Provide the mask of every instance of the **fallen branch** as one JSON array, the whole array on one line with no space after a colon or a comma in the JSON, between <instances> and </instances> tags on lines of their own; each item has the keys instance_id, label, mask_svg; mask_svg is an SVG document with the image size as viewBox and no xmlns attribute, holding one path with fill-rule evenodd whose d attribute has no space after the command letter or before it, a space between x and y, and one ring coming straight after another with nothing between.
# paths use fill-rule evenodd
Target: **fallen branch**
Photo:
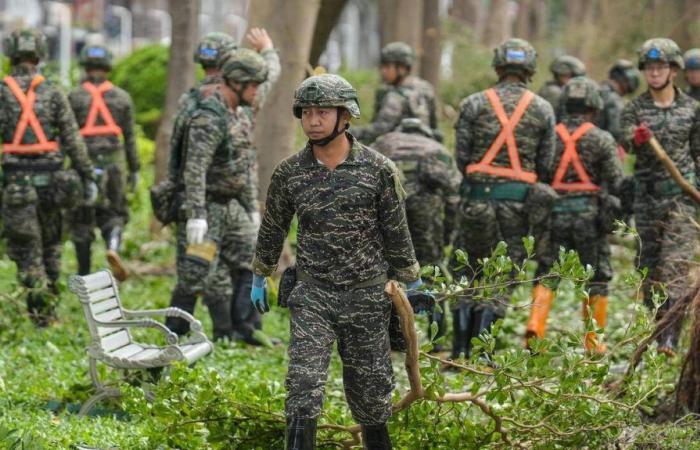
<instances>
[{"instance_id":1,"label":"fallen branch","mask_svg":"<svg viewBox=\"0 0 700 450\"><path fill-rule=\"evenodd\" d=\"M656 157L661 163L670 175L672 179L676 182L683 191L697 203L700 204L700 192L686 180L658 141L655 137L652 137L649 143Z\"/></svg>"}]
</instances>

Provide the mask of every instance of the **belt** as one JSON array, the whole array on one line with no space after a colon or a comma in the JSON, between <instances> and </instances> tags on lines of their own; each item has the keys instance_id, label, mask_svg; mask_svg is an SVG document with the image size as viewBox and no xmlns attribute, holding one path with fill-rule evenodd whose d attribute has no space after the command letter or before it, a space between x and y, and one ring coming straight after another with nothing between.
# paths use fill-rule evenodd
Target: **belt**
<instances>
[{"instance_id":1,"label":"belt","mask_svg":"<svg viewBox=\"0 0 700 450\"><path fill-rule=\"evenodd\" d=\"M386 272L377 276L367 280L346 286L332 284L321 281L309 275L302 271L297 267L296 271L297 273L297 280L310 283L322 287L335 290L348 291L356 290L379 285L385 283L388 279Z\"/></svg>"},{"instance_id":2,"label":"belt","mask_svg":"<svg viewBox=\"0 0 700 450\"><path fill-rule=\"evenodd\" d=\"M520 202L524 202L531 187L528 183L514 182L504 182L502 183L468 183L468 198L478 200L507 200Z\"/></svg>"},{"instance_id":3,"label":"belt","mask_svg":"<svg viewBox=\"0 0 700 450\"><path fill-rule=\"evenodd\" d=\"M582 195L578 196L567 196L561 197L555 201L551 212L560 213L568 213L583 212L589 210L590 206L594 204L597 196L591 195Z\"/></svg>"}]
</instances>

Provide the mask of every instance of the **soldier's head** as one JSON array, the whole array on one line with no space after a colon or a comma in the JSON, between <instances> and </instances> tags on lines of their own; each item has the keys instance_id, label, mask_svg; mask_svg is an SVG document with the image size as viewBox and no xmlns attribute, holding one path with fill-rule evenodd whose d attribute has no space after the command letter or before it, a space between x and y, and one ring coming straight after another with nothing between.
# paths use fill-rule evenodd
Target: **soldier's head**
<instances>
[{"instance_id":1,"label":"soldier's head","mask_svg":"<svg viewBox=\"0 0 700 450\"><path fill-rule=\"evenodd\" d=\"M388 44L381 50L380 61L380 70L383 81L388 84L397 85L409 74L416 58L415 52L413 48L404 42L393 42Z\"/></svg>"},{"instance_id":2,"label":"soldier's head","mask_svg":"<svg viewBox=\"0 0 700 450\"><path fill-rule=\"evenodd\" d=\"M568 55L561 55L554 59L550 65L549 69L559 86L564 86L571 78L586 75L586 68L583 62L574 56Z\"/></svg>"},{"instance_id":3,"label":"soldier's head","mask_svg":"<svg viewBox=\"0 0 700 450\"><path fill-rule=\"evenodd\" d=\"M349 82L342 77L334 74L323 74L310 77L303 81L295 91L293 109L294 116L301 120L302 127L311 144L322 146L327 145L347 130L351 118L360 118L360 109L356 90Z\"/></svg>"},{"instance_id":4,"label":"soldier's head","mask_svg":"<svg viewBox=\"0 0 700 450\"><path fill-rule=\"evenodd\" d=\"M98 45L86 45L81 51L79 58L79 63L88 73L98 71L108 72L111 70L113 57L111 51L104 46Z\"/></svg>"},{"instance_id":5,"label":"soldier's head","mask_svg":"<svg viewBox=\"0 0 700 450\"><path fill-rule=\"evenodd\" d=\"M591 79L585 76L579 76L571 79L562 89L560 100L560 106L567 115L586 115L592 118L604 108L603 100L599 92L599 87L597 83Z\"/></svg>"},{"instance_id":6,"label":"soldier's head","mask_svg":"<svg viewBox=\"0 0 700 450\"><path fill-rule=\"evenodd\" d=\"M243 48L228 52L220 63L219 69L222 77L226 85L237 95L239 103L245 105L251 105L255 99L257 92L258 86L267 79L268 71L267 65L264 59L256 52L250 49Z\"/></svg>"},{"instance_id":7,"label":"soldier's head","mask_svg":"<svg viewBox=\"0 0 700 450\"><path fill-rule=\"evenodd\" d=\"M193 57L194 61L202 66L203 69L208 73L216 72L221 61L222 56L228 52L237 49L237 44L232 36L221 32L209 32L199 42L195 50Z\"/></svg>"},{"instance_id":8,"label":"soldier's head","mask_svg":"<svg viewBox=\"0 0 700 450\"><path fill-rule=\"evenodd\" d=\"M494 49L494 55L492 61L492 65L501 80L508 76L515 76L524 82L528 82L536 70L536 59L537 55L535 50L530 43L522 39L513 38L505 41L501 45Z\"/></svg>"},{"instance_id":9,"label":"soldier's head","mask_svg":"<svg viewBox=\"0 0 700 450\"><path fill-rule=\"evenodd\" d=\"M694 48L687 51L686 52L683 57L685 66L685 78L687 83L692 87L700 87L700 48Z\"/></svg>"},{"instance_id":10,"label":"soldier's head","mask_svg":"<svg viewBox=\"0 0 700 450\"><path fill-rule=\"evenodd\" d=\"M35 29L27 28L23 28L14 31L7 36L4 40L4 54L9 57L12 65L17 65L23 63L37 65L39 61L47 56L48 48L46 38L43 33Z\"/></svg>"},{"instance_id":11,"label":"soldier's head","mask_svg":"<svg viewBox=\"0 0 700 450\"><path fill-rule=\"evenodd\" d=\"M650 89L656 91L660 91L672 84L679 71L684 68L684 63L681 51L677 44L673 40L665 38L654 38L648 40L642 45L638 51L638 68L643 71L644 77Z\"/></svg>"},{"instance_id":12,"label":"soldier's head","mask_svg":"<svg viewBox=\"0 0 700 450\"><path fill-rule=\"evenodd\" d=\"M624 59L618 59L610 69L608 75L609 79L614 81L619 89L618 92L620 95L624 95L632 93L638 89L640 82L640 72L631 61Z\"/></svg>"},{"instance_id":13,"label":"soldier's head","mask_svg":"<svg viewBox=\"0 0 700 450\"><path fill-rule=\"evenodd\" d=\"M435 140L435 136L432 130L417 118L403 118L397 128L397 130L404 133L413 134L418 134Z\"/></svg>"}]
</instances>

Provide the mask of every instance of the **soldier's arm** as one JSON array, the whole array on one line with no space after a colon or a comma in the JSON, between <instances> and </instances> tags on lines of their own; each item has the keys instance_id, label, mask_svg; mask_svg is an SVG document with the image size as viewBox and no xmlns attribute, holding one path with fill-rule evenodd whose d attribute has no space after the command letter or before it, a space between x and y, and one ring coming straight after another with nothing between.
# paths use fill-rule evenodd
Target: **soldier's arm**
<instances>
[{"instance_id":1,"label":"soldier's arm","mask_svg":"<svg viewBox=\"0 0 700 450\"><path fill-rule=\"evenodd\" d=\"M134 106L132 100L128 94L124 93L124 103L122 116L119 125L122 130L122 133L124 141L124 148L126 155L129 172L138 172L140 166L139 159L136 147L136 142L134 128Z\"/></svg>"},{"instance_id":2,"label":"soldier's arm","mask_svg":"<svg viewBox=\"0 0 700 450\"><path fill-rule=\"evenodd\" d=\"M268 71L267 80L259 86L256 95L254 108L257 112L263 106L267 97L280 76L281 68L279 57L277 51L273 48L262 51L260 54L265 61Z\"/></svg>"},{"instance_id":3,"label":"soldier's arm","mask_svg":"<svg viewBox=\"0 0 700 450\"><path fill-rule=\"evenodd\" d=\"M473 136L472 124L478 113L478 108L476 96L471 96L461 102L460 109L460 114L455 126L455 151L457 167L462 170L468 165L470 156L472 152Z\"/></svg>"},{"instance_id":4,"label":"soldier's arm","mask_svg":"<svg viewBox=\"0 0 700 450\"><path fill-rule=\"evenodd\" d=\"M189 218L207 219L206 204L206 176L216 150L224 139L228 131L224 119L215 113L204 110L199 112L191 119L186 149L184 164L185 197L184 204Z\"/></svg>"},{"instance_id":5,"label":"soldier's arm","mask_svg":"<svg viewBox=\"0 0 700 450\"><path fill-rule=\"evenodd\" d=\"M617 155L617 145L614 139L610 133L601 130L599 146L601 154L600 157L600 163L598 169L601 176L601 184L605 185L611 194L619 197L624 177L622 166L620 160Z\"/></svg>"},{"instance_id":6,"label":"soldier's arm","mask_svg":"<svg viewBox=\"0 0 700 450\"><path fill-rule=\"evenodd\" d=\"M636 147L634 144L633 137L635 128L639 125L637 122L636 112L633 103L628 103L623 110L620 117L620 135L619 142L628 153L636 153Z\"/></svg>"},{"instance_id":7,"label":"soldier's arm","mask_svg":"<svg viewBox=\"0 0 700 450\"><path fill-rule=\"evenodd\" d=\"M416 259L410 235L405 212L404 201L405 193L401 184L398 169L391 161L387 161L380 174L380 194L378 209L379 224L384 244L384 255L398 281L408 283L412 282L419 278L419 265Z\"/></svg>"},{"instance_id":8,"label":"soldier's arm","mask_svg":"<svg viewBox=\"0 0 700 450\"><path fill-rule=\"evenodd\" d=\"M67 97L56 88L53 95L53 104L55 108L55 114L61 150L69 156L72 165L79 174L83 180L94 180L94 167L88 155L84 141L79 131L74 114L70 106Z\"/></svg>"},{"instance_id":9,"label":"soldier's arm","mask_svg":"<svg viewBox=\"0 0 700 450\"><path fill-rule=\"evenodd\" d=\"M620 105L616 102L611 102L610 106L605 109L607 128L608 132L612 135L616 142L620 142L621 136L620 122L621 110Z\"/></svg>"},{"instance_id":10,"label":"soldier's arm","mask_svg":"<svg viewBox=\"0 0 700 450\"><path fill-rule=\"evenodd\" d=\"M255 274L262 276L270 276L276 269L285 239L295 212L294 203L286 187L288 176L283 162L274 170L268 191L265 211L258 235L252 267Z\"/></svg>"},{"instance_id":11,"label":"soldier's arm","mask_svg":"<svg viewBox=\"0 0 700 450\"><path fill-rule=\"evenodd\" d=\"M399 124L403 115L405 104L405 98L398 93L392 91L383 96L382 104L374 118L373 122L367 125L352 128L352 134L359 140L364 143L368 143L373 141L378 137L395 129Z\"/></svg>"},{"instance_id":12,"label":"soldier's arm","mask_svg":"<svg viewBox=\"0 0 700 450\"><path fill-rule=\"evenodd\" d=\"M429 105L430 116L429 114L430 128L433 129L438 129L439 125L437 115L437 103L435 94L434 90L431 90L431 94L428 107Z\"/></svg>"},{"instance_id":13,"label":"soldier's arm","mask_svg":"<svg viewBox=\"0 0 700 450\"><path fill-rule=\"evenodd\" d=\"M538 181L548 183L553 176L556 145L556 134L555 130L556 122L554 111L550 104L546 102L541 102L542 112L544 116L544 124L541 133L537 152L536 169L538 177Z\"/></svg>"}]
</instances>

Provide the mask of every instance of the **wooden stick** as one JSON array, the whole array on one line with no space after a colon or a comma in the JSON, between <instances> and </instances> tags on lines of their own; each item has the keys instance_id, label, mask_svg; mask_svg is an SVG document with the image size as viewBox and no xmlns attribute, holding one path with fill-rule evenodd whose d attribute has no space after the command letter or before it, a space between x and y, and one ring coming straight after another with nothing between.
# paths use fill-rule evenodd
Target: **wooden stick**
<instances>
[{"instance_id":1,"label":"wooden stick","mask_svg":"<svg viewBox=\"0 0 700 450\"><path fill-rule=\"evenodd\" d=\"M656 138L653 135L649 143L655 155L674 180L688 196L690 196L696 203L700 204L700 192L685 179L671 159Z\"/></svg>"}]
</instances>

